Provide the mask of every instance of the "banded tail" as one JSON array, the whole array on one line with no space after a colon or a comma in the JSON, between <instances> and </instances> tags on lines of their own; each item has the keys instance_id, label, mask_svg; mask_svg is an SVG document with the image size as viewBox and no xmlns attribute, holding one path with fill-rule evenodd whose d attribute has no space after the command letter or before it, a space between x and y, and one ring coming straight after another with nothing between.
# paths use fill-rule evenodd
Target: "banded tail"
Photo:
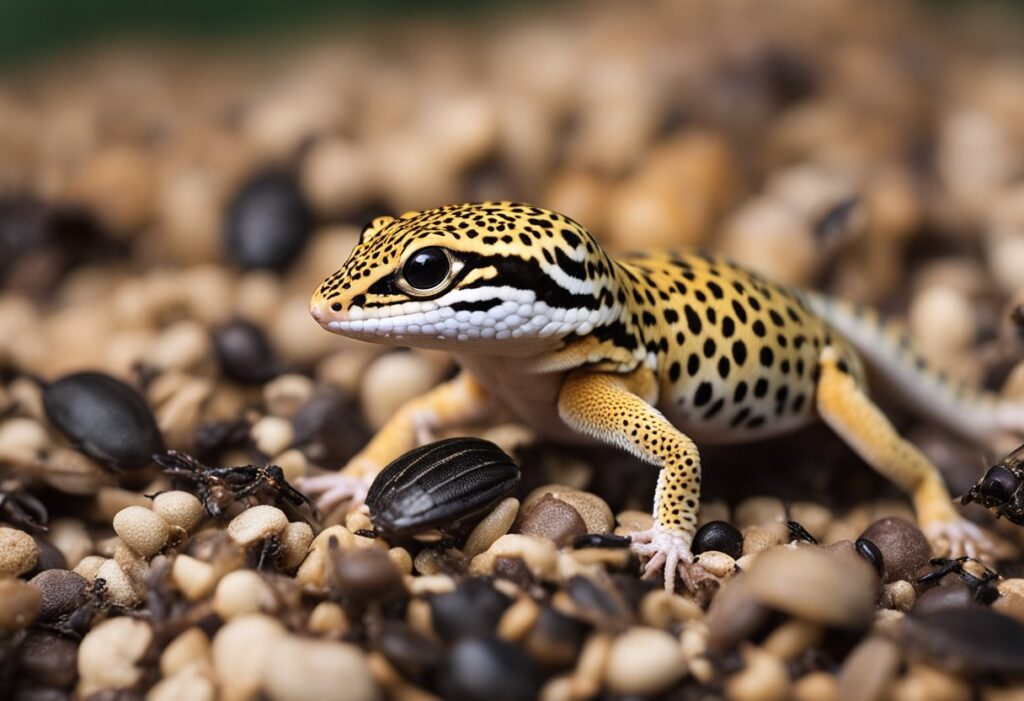
<instances>
[{"instance_id":1,"label":"banded tail","mask_svg":"<svg viewBox=\"0 0 1024 701\"><path fill-rule=\"evenodd\" d=\"M848 303L815 293L804 292L803 296L808 306L841 334L860 354L877 377L895 390L899 398L918 411L982 446L991 446L999 440L1012 437L1018 440L1024 435L1024 402L1010 402L989 391L983 390L934 367L915 349L906 328L901 324L883 319L878 312L865 306Z\"/></svg>"}]
</instances>

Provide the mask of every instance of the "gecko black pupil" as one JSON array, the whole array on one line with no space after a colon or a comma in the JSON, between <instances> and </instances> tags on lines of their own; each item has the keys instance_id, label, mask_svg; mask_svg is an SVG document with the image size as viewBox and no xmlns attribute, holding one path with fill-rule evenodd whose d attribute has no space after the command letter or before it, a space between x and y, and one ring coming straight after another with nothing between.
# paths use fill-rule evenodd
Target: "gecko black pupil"
<instances>
[{"instance_id":1,"label":"gecko black pupil","mask_svg":"<svg viewBox=\"0 0 1024 701\"><path fill-rule=\"evenodd\" d=\"M448 257L442 249L437 247L427 247L413 254L406 262L403 269L403 275L408 284L416 289L423 290L431 289L442 283L448 275L450 266Z\"/></svg>"}]
</instances>

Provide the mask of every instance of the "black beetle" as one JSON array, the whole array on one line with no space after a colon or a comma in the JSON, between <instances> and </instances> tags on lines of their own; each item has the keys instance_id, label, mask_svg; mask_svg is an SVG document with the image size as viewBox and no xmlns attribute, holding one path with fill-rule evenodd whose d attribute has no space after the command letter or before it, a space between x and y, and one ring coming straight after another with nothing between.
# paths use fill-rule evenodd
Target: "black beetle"
<instances>
[{"instance_id":1,"label":"black beetle","mask_svg":"<svg viewBox=\"0 0 1024 701\"><path fill-rule=\"evenodd\" d=\"M272 170L256 174L243 188L230 205L225 230L226 246L231 257L245 269L256 268L278 270L284 269L298 256L310 236L314 222L313 213L294 175L287 172Z\"/></svg>"},{"instance_id":2,"label":"black beetle","mask_svg":"<svg viewBox=\"0 0 1024 701\"><path fill-rule=\"evenodd\" d=\"M961 499L962 504L976 502L991 510L998 517L1004 517L1018 525L1024 525L1024 444L1012 452L998 464L990 468L978 483L973 486Z\"/></svg>"},{"instance_id":3,"label":"black beetle","mask_svg":"<svg viewBox=\"0 0 1024 701\"><path fill-rule=\"evenodd\" d=\"M370 486L365 502L370 511L371 521L379 533L395 536L407 536L442 526L452 526L486 509L513 490L520 478L520 470L510 457L493 443L479 438L458 437L427 444L404 454L385 467Z\"/></svg>"},{"instance_id":4,"label":"black beetle","mask_svg":"<svg viewBox=\"0 0 1024 701\"><path fill-rule=\"evenodd\" d=\"M82 372L66 376L44 387L43 392L43 404L48 418L72 443L77 449L109 468L118 469L132 469L144 467L150 463L152 455L163 450L162 437L152 412L143 397L129 385L109 375L96 372Z\"/></svg>"}]
</instances>

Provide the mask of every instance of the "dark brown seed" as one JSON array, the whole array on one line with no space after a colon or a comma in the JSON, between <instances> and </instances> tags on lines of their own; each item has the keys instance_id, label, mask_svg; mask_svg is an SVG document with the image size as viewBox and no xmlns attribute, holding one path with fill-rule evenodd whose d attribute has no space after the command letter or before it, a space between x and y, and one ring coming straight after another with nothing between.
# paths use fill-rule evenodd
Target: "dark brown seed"
<instances>
[{"instance_id":1,"label":"dark brown seed","mask_svg":"<svg viewBox=\"0 0 1024 701\"><path fill-rule=\"evenodd\" d=\"M884 581L888 583L899 580L911 580L916 572L930 561L932 554L931 547L924 535L917 526L903 519L894 517L882 519L873 523L859 537L870 541L876 545L881 554L885 567Z\"/></svg>"},{"instance_id":2,"label":"dark brown seed","mask_svg":"<svg viewBox=\"0 0 1024 701\"><path fill-rule=\"evenodd\" d=\"M359 549L340 553L332 546L332 553L335 559L334 570L339 592L342 596L362 604L378 601L382 602L403 598L407 594L402 576L386 553L375 549ZM331 541L333 546L337 541Z\"/></svg>"},{"instance_id":3,"label":"dark brown seed","mask_svg":"<svg viewBox=\"0 0 1024 701\"><path fill-rule=\"evenodd\" d=\"M529 632L523 644L526 651L546 668L563 668L572 664L582 644L585 631L584 625L558 612L547 604L541 610L539 617Z\"/></svg>"},{"instance_id":4,"label":"dark brown seed","mask_svg":"<svg viewBox=\"0 0 1024 701\"><path fill-rule=\"evenodd\" d=\"M446 642L452 642L461 637L488 634L494 631L501 616L512 603L509 597L497 591L486 577L465 580L455 591L430 597L430 605L434 630L440 638Z\"/></svg>"},{"instance_id":5,"label":"dark brown seed","mask_svg":"<svg viewBox=\"0 0 1024 701\"><path fill-rule=\"evenodd\" d=\"M66 376L46 386L43 392L43 402L46 413L50 420L79 450L102 463L124 469L140 468L149 464L153 454L163 451L163 441L152 412L143 397L132 387L109 375L93 372L83 372Z\"/></svg>"},{"instance_id":6,"label":"dark brown seed","mask_svg":"<svg viewBox=\"0 0 1024 701\"><path fill-rule=\"evenodd\" d=\"M577 575L572 577L566 584L566 591L577 607L576 616L600 628L615 630L622 630L634 620L631 608L609 578L604 577L596 581L584 576Z\"/></svg>"},{"instance_id":7,"label":"dark brown seed","mask_svg":"<svg viewBox=\"0 0 1024 701\"><path fill-rule=\"evenodd\" d=\"M324 464L345 464L369 439L369 433L363 422L358 409L350 399L337 389L325 388L317 391L309 402L302 407L293 418L294 442L311 460Z\"/></svg>"},{"instance_id":8,"label":"dark brown seed","mask_svg":"<svg viewBox=\"0 0 1024 701\"><path fill-rule=\"evenodd\" d=\"M442 663L444 657L442 649L436 642L420 634L407 624L401 621L387 621L382 626L377 641L377 649L407 677L419 678Z\"/></svg>"},{"instance_id":9,"label":"dark brown seed","mask_svg":"<svg viewBox=\"0 0 1024 701\"><path fill-rule=\"evenodd\" d=\"M75 682L77 675L76 661L78 645L72 640L52 632L32 629L18 646L16 658L19 673L41 685L55 688L68 689Z\"/></svg>"},{"instance_id":10,"label":"dark brown seed","mask_svg":"<svg viewBox=\"0 0 1024 701\"><path fill-rule=\"evenodd\" d=\"M523 517L519 525L519 533L544 538L552 541L559 547L567 547L578 537L587 533L586 525L579 513L574 507L548 494L536 502Z\"/></svg>"},{"instance_id":11,"label":"dark brown seed","mask_svg":"<svg viewBox=\"0 0 1024 701\"><path fill-rule=\"evenodd\" d=\"M31 584L39 589L42 599L42 605L39 616L39 621L47 623L53 622L70 613L84 605L87 597L88 581L83 577L75 572L62 569L49 569L37 575L30 580Z\"/></svg>"},{"instance_id":12,"label":"dark brown seed","mask_svg":"<svg viewBox=\"0 0 1024 701\"><path fill-rule=\"evenodd\" d=\"M519 480L520 470L513 460L492 442L475 438L453 438L425 445L401 456L384 468L371 485L365 501L370 510L371 520L378 531L395 536L409 535L438 527L449 527L483 511L511 492Z\"/></svg>"},{"instance_id":13,"label":"dark brown seed","mask_svg":"<svg viewBox=\"0 0 1024 701\"><path fill-rule=\"evenodd\" d=\"M213 347L222 371L228 378L244 384L262 384L281 373L281 366L271 345L261 329L244 319L235 319L214 329L212 333Z\"/></svg>"},{"instance_id":14,"label":"dark brown seed","mask_svg":"<svg viewBox=\"0 0 1024 701\"><path fill-rule=\"evenodd\" d=\"M533 659L520 648L491 636L467 638L455 645L440 672L439 681L442 698L452 701L531 701L537 697L543 678L542 671Z\"/></svg>"},{"instance_id":15,"label":"dark brown seed","mask_svg":"<svg viewBox=\"0 0 1024 701\"><path fill-rule=\"evenodd\" d=\"M954 608L975 607L979 605L975 599L973 592L970 588L958 580L951 578L939 586L934 587L923 593L914 604L910 612L914 616L926 616L938 611Z\"/></svg>"},{"instance_id":16,"label":"dark brown seed","mask_svg":"<svg viewBox=\"0 0 1024 701\"><path fill-rule=\"evenodd\" d=\"M288 266L302 250L310 236L313 223L312 212L294 176L281 171L269 171L255 175L236 196L229 209L225 235L227 248L232 258L244 268L263 268L280 270Z\"/></svg>"},{"instance_id":17,"label":"dark brown seed","mask_svg":"<svg viewBox=\"0 0 1024 701\"><path fill-rule=\"evenodd\" d=\"M66 569L66 561L63 554L54 546L48 541L38 536L32 536L39 550L39 554L36 565L28 576L34 576L39 573L55 569Z\"/></svg>"},{"instance_id":18,"label":"dark brown seed","mask_svg":"<svg viewBox=\"0 0 1024 701\"><path fill-rule=\"evenodd\" d=\"M904 640L913 652L926 658L930 663L953 672L973 674L1024 675L1024 626L1019 621L984 607L945 608L922 616L908 616L903 619L902 628Z\"/></svg>"}]
</instances>

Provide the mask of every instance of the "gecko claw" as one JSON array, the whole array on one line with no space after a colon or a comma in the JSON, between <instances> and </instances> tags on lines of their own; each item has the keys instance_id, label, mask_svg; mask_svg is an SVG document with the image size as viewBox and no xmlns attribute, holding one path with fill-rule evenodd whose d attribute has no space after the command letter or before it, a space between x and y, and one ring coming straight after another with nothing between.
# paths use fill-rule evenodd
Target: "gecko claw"
<instances>
[{"instance_id":1,"label":"gecko claw","mask_svg":"<svg viewBox=\"0 0 1024 701\"><path fill-rule=\"evenodd\" d=\"M947 520L938 521L925 525L922 530L935 549L944 557L957 558L965 556L993 564L999 559L1011 555L1009 544L986 531L974 523L961 517L955 517Z\"/></svg>"},{"instance_id":2,"label":"gecko claw","mask_svg":"<svg viewBox=\"0 0 1024 701\"><path fill-rule=\"evenodd\" d=\"M302 491L315 500L316 506L322 513L326 514L342 503L348 501L352 510L361 506L364 502L368 492L369 484L365 478L351 475L342 471L337 473L298 478L295 485Z\"/></svg>"},{"instance_id":3,"label":"gecko claw","mask_svg":"<svg viewBox=\"0 0 1024 701\"><path fill-rule=\"evenodd\" d=\"M646 560L642 577L647 580L663 572L665 589L670 592L675 592L676 574L678 573L687 591L694 592L709 582L717 582L718 578L708 572L701 566L695 562L691 549L692 535L680 532L670 532L656 525L650 529L632 534L631 549L640 557Z\"/></svg>"}]
</instances>

